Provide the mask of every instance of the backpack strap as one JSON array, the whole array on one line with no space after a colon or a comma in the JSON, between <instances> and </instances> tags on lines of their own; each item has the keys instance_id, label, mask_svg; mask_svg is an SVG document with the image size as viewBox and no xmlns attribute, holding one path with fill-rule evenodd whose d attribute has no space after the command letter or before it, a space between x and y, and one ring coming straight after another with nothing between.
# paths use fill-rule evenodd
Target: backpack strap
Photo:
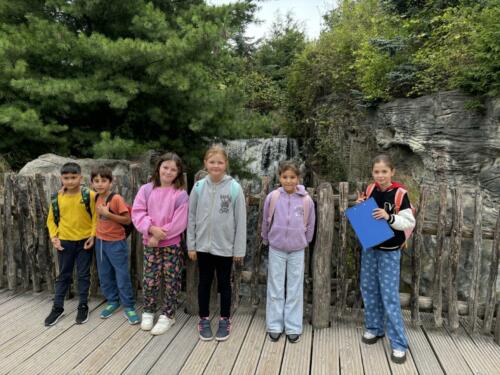
<instances>
[{"instance_id":1,"label":"backpack strap","mask_svg":"<svg viewBox=\"0 0 500 375\"><path fill-rule=\"evenodd\" d=\"M366 197L369 198L372 194L376 186L375 183L374 183L367 185L366 193Z\"/></svg>"},{"instance_id":2,"label":"backpack strap","mask_svg":"<svg viewBox=\"0 0 500 375\"><path fill-rule=\"evenodd\" d=\"M302 199L303 203L303 216L305 229L307 229L308 223L309 213L310 203L312 200L312 199L309 194L305 194Z\"/></svg>"},{"instance_id":3,"label":"backpack strap","mask_svg":"<svg viewBox=\"0 0 500 375\"><path fill-rule=\"evenodd\" d=\"M234 206L239 195L239 194L241 187L239 183L235 180L233 179L231 182L231 196L233 204L233 206Z\"/></svg>"},{"instance_id":4,"label":"backpack strap","mask_svg":"<svg viewBox=\"0 0 500 375\"><path fill-rule=\"evenodd\" d=\"M153 191L154 186L152 182L151 182L144 185L144 193L146 204L147 205L150 196L152 191Z\"/></svg>"},{"instance_id":5,"label":"backpack strap","mask_svg":"<svg viewBox=\"0 0 500 375\"><path fill-rule=\"evenodd\" d=\"M395 213L398 214L400 210L403 200L405 194L407 194L407 192L404 188L398 187L395 196L394 204L395 202Z\"/></svg>"},{"instance_id":6,"label":"backpack strap","mask_svg":"<svg viewBox=\"0 0 500 375\"><path fill-rule=\"evenodd\" d=\"M196 182L194 186L194 191L195 191L197 195L199 195L202 189L202 188L206 181L206 177L204 177Z\"/></svg>"},{"instance_id":7,"label":"backpack strap","mask_svg":"<svg viewBox=\"0 0 500 375\"><path fill-rule=\"evenodd\" d=\"M280 197L280 193L279 189L277 189L272 192L271 193L268 216L268 222L269 228L271 227L277 202L278 201Z\"/></svg>"},{"instance_id":8,"label":"backpack strap","mask_svg":"<svg viewBox=\"0 0 500 375\"><path fill-rule=\"evenodd\" d=\"M51 196L51 203L54 221L57 227L59 224L60 218L60 214L58 200L58 192L54 192Z\"/></svg>"},{"instance_id":9,"label":"backpack strap","mask_svg":"<svg viewBox=\"0 0 500 375\"><path fill-rule=\"evenodd\" d=\"M91 198L90 191L88 188L84 187L82 187L81 190L82 199L85 206L85 208L91 219L92 219L92 211L90 206L90 202Z\"/></svg>"}]
</instances>

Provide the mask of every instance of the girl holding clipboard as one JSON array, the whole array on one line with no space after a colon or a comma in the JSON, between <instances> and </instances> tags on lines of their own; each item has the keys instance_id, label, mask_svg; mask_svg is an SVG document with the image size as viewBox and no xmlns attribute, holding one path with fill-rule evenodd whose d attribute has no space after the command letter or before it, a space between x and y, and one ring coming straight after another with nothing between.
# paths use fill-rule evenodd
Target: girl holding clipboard
<instances>
[{"instance_id":1,"label":"girl holding clipboard","mask_svg":"<svg viewBox=\"0 0 500 375\"><path fill-rule=\"evenodd\" d=\"M373 344L385 336L385 327L387 327L387 332L392 351L391 360L396 363L405 363L408 346L400 305L399 292L401 247L405 244L408 234L415 225L415 220L412 207L407 193L401 185L392 181L395 171L391 158L387 155L379 155L372 161L372 176L375 182L370 185L365 193L358 193L357 204L370 197L374 198L378 206L373 212L373 217L378 220L386 220L394 232L395 236L372 248L369 248L362 252L361 263L361 290L364 304L365 320L365 331L361 340L366 344Z\"/></svg>"}]
</instances>

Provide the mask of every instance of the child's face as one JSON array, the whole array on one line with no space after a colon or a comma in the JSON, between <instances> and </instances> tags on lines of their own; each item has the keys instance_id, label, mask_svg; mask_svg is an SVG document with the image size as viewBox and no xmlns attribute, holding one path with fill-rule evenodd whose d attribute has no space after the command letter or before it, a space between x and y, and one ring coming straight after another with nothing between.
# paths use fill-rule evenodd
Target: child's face
<instances>
[{"instance_id":1,"label":"child's face","mask_svg":"<svg viewBox=\"0 0 500 375\"><path fill-rule=\"evenodd\" d=\"M392 169L383 162L378 162L373 165L372 172L372 176L375 182L377 182L382 188L389 187L392 183L392 179L396 170Z\"/></svg>"},{"instance_id":2,"label":"child's face","mask_svg":"<svg viewBox=\"0 0 500 375\"><path fill-rule=\"evenodd\" d=\"M112 181L111 181L106 177L102 177L98 175L94 177L92 181L92 185L95 191L99 194L107 194L111 189L112 185Z\"/></svg>"},{"instance_id":3,"label":"child's face","mask_svg":"<svg viewBox=\"0 0 500 375\"><path fill-rule=\"evenodd\" d=\"M171 186L174 181L177 178L179 171L175 162L176 161L170 160L166 160L168 161L163 161L161 165L160 166L159 171L160 181L162 186Z\"/></svg>"},{"instance_id":4,"label":"child's face","mask_svg":"<svg viewBox=\"0 0 500 375\"><path fill-rule=\"evenodd\" d=\"M219 153L213 153L209 158L204 161L205 167L208 173L213 181L220 181L224 175L227 167L227 162L223 155Z\"/></svg>"},{"instance_id":5,"label":"child's face","mask_svg":"<svg viewBox=\"0 0 500 375\"><path fill-rule=\"evenodd\" d=\"M281 185L287 193L291 194L294 193L299 182L299 178L297 174L296 174L291 170L287 170L280 174L279 179Z\"/></svg>"},{"instance_id":6,"label":"child's face","mask_svg":"<svg viewBox=\"0 0 500 375\"><path fill-rule=\"evenodd\" d=\"M82 176L80 174L70 173L66 173L62 175L61 176L61 181L65 191L72 193L79 191L82 180Z\"/></svg>"}]
</instances>

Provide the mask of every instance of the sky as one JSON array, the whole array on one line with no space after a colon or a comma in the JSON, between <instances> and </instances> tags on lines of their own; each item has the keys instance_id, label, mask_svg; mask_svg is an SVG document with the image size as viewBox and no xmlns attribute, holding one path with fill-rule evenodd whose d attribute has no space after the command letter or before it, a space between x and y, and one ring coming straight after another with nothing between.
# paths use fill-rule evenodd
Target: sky
<instances>
[{"instance_id":1,"label":"sky","mask_svg":"<svg viewBox=\"0 0 500 375\"><path fill-rule=\"evenodd\" d=\"M322 24L322 15L333 8L336 2L335 0L267 0L258 3L259 9L256 14L258 19L264 21L260 24L250 24L245 35L257 39L266 36L269 32L273 22L279 14L283 17L290 11L294 19L298 21L303 27L307 38L311 40L319 37ZM210 4L219 5L234 2L237 0L206 0Z\"/></svg>"}]
</instances>

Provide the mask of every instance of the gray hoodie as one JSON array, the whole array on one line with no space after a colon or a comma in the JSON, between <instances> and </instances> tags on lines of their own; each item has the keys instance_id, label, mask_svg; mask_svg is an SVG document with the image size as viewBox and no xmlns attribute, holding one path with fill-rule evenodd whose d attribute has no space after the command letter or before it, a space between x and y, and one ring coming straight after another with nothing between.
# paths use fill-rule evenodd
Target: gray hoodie
<instances>
[{"instance_id":1,"label":"gray hoodie","mask_svg":"<svg viewBox=\"0 0 500 375\"><path fill-rule=\"evenodd\" d=\"M189 251L195 250L199 252L206 252L214 255L230 257L230 256L243 257L246 251L246 207L244 195L240 186L236 202L232 202L231 189L232 177L225 175L219 183L213 183L208 175L199 193L193 187L189 200L189 214L187 232L187 245Z\"/></svg>"}]
</instances>

